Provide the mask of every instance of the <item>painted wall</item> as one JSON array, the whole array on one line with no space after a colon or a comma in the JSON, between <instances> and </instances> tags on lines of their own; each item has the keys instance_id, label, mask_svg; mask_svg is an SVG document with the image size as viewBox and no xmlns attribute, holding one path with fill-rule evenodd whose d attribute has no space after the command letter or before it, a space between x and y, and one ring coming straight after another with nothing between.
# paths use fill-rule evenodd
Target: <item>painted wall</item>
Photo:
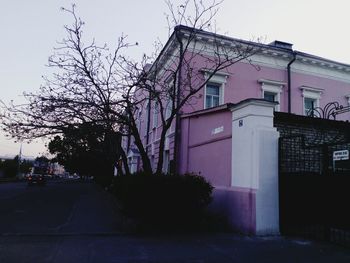
<instances>
[{"instance_id":1,"label":"painted wall","mask_svg":"<svg viewBox=\"0 0 350 263\"><path fill-rule=\"evenodd\" d=\"M245 233L262 234L279 234L278 199L278 132L273 126L273 112L274 104L261 100L247 100L236 105L227 105L204 111L183 116L181 148L184 159L181 159L181 172L192 172L199 173L203 176L215 187L212 208L217 212L224 214L233 228Z\"/></svg>"},{"instance_id":2,"label":"painted wall","mask_svg":"<svg viewBox=\"0 0 350 263\"><path fill-rule=\"evenodd\" d=\"M307 86L319 88L323 89L320 100L320 107L323 108L327 103L336 101L345 106L349 105L346 95L350 94L350 85L348 82L336 80L335 79L317 76L312 75L308 75L305 73L301 73L295 72L291 74L293 83L292 92L293 101L292 108L292 113L302 115L303 108L303 104L302 95L301 86ZM350 120L350 113L345 114L339 115L337 119L342 120Z\"/></svg>"},{"instance_id":3,"label":"painted wall","mask_svg":"<svg viewBox=\"0 0 350 263\"><path fill-rule=\"evenodd\" d=\"M223 103L237 103L248 98L262 98L262 87L258 80L263 79L277 81L285 83L282 89L280 104L280 111L288 112L287 69L288 59L280 59L274 64L266 58L269 63L255 62L255 66L242 62L235 64L223 71L229 75L224 86L224 99ZM303 99L301 87L304 86L315 88L323 89L320 100L320 106L323 107L330 102L336 101L343 105L349 105L349 101L346 96L350 95L350 72L344 73L339 73L335 68L328 68L323 70L316 65L306 65L301 62L295 62L292 66L291 81L292 113L300 115L303 115ZM203 89L198 95L197 103L192 103L191 107L185 107L184 112L190 112L203 109L205 98ZM197 69L198 71L205 62L199 59ZM340 119L350 119L350 114L340 116ZM254 65L254 57L252 57L252 62Z\"/></svg>"},{"instance_id":4,"label":"painted wall","mask_svg":"<svg viewBox=\"0 0 350 263\"><path fill-rule=\"evenodd\" d=\"M237 230L245 233L256 234L278 234L279 230L278 204L277 149L278 132L273 128L272 115L273 109L270 105L267 113L264 105L260 105L260 109L251 107L252 112L245 112L246 109L239 109L232 113L226 104L215 108L204 110L205 90L203 89L182 109L179 163L180 173L192 172L201 174L215 187L212 208L228 216L229 223ZM274 53L268 52L251 57L252 64L241 62L233 65L222 72L225 76L224 85L224 95L222 103L238 103L249 98L262 98L263 94L261 80L266 80L282 83L282 88L280 96L280 111L287 112L288 108L287 65L292 59L290 49ZM300 55L291 68L291 81L292 113L304 115L303 101L302 86L321 89L320 106L324 107L328 102L337 101L344 106L350 103L347 97L350 93L350 66L342 66L330 61ZM154 156L153 161L156 166L158 155L158 143L161 126L153 128L153 110L149 119L144 115L148 112L143 109L141 118L143 122L150 121L149 146L149 153ZM193 69L198 75L196 81L201 82L205 76L201 69L210 67L205 58L197 56ZM174 125L169 133L167 147L170 152L170 159L173 159L174 141ZM239 130L240 119L245 123L253 123ZM339 119L350 119L350 113L343 114ZM145 129L143 129L143 138L146 138ZM147 127L145 122L142 127Z\"/></svg>"},{"instance_id":5,"label":"painted wall","mask_svg":"<svg viewBox=\"0 0 350 263\"><path fill-rule=\"evenodd\" d=\"M231 169L231 135L232 131L231 124L231 112L227 110L225 111L220 110L209 113L193 116L185 116L182 118L181 133L181 151L180 172L183 173L190 172L199 173L210 181L215 186L231 186L231 181L230 177Z\"/></svg>"},{"instance_id":6,"label":"painted wall","mask_svg":"<svg viewBox=\"0 0 350 263\"><path fill-rule=\"evenodd\" d=\"M292 59L290 51L286 50L284 54L268 53L255 55L251 57L251 64L244 62L237 63L222 71L229 76L226 77L224 87L224 98L222 103L237 103L248 98L263 98L262 85L258 81L262 79L276 81L284 83L280 97L280 111L284 112L288 112L287 71L287 65ZM329 102L336 101L343 105L348 105L350 102L347 96L350 96L350 67L335 66L331 63L324 61L320 58L314 60L305 58L299 55L299 57L292 65L291 81L292 113L303 115L304 113L302 90L300 88L304 86L321 89L320 107L324 107ZM150 121L149 148L156 149L161 127L159 118L157 127L153 129L153 112L154 104L151 105L151 115L149 119L147 116L146 103L142 109L141 124L141 135L146 145L146 131L147 121ZM203 88L188 104L184 106L182 110L184 114L202 110L204 109L205 93ZM195 56L195 60L192 65L196 75L195 81L198 85L203 82L204 77L203 68L211 68L207 60L201 56ZM191 148L191 154L198 156L202 148L204 152L211 149L203 146ZM342 120L350 119L350 112L337 117ZM174 136L169 136L169 145L174 145ZM149 154L154 153L154 163L157 163L158 157L154 150ZM195 135L191 139L195 143L198 131L192 130ZM170 155L173 156L173 147L169 147ZM197 169L196 164L194 162L192 169ZM172 129L169 134L172 135L174 128L174 123ZM186 155L185 151L181 150L181 155ZM182 129L186 134L186 129ZM197 129L201 132L201 127ZM203 135L199 135L198 140ZM188 88L185 84L184 89Z\"/></svg>"},{"instance_id":7,"label":"painted wall","mask_svg":"<svg viewBox=\"0 0 350 263\"><path fill-rule=\"evenodd\" d=\"M256 190L236 187L216 187L213 191L213 201L209 208L214 212L221 215L225 216L227 222L232 229L241 233L248 234L256 234Z\"/></svg>"}]
</instances>

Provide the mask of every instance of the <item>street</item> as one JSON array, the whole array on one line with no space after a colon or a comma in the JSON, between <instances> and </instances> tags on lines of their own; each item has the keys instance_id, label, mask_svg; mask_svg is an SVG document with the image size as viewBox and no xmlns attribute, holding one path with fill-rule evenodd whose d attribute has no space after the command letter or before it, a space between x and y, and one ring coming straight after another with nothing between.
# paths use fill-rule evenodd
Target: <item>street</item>
<instances>
[{"instance_id":1,"label":"street","mask_svg":"<svg viewBox=\"0 0 350 263\"><path fill-rule=\"evenodd\" d=\"M46 186L29 186L25 183L0 184L0 233L4 235L48 234L81 233L98 233L105 232L112 233L118 230L117 216L113 213L117 212L104 191L96 186L92 183L82 183L78 181L48 181Z\"/></svg>"},{"instance_id":2,"label":"street","mask_svg":"<svg viewBox=\"0 0 350 263\"><path fill-rule=\"evenodd\" d=\"M345 248L336 246L326 243L320 243L298 239L289 239L282 237L246 237L231 233L218 234L162 235L136 235L123 232L123 220L116 209L113 199L106 191L90 182L68 181L48 181L47 185L42 187L38 186L29 187L24 183L16 183L0 184L0 262L31 263L50 262L54 263L73 262L211 262L350 262L350 251Z\"/></svg>"}]
</instances>

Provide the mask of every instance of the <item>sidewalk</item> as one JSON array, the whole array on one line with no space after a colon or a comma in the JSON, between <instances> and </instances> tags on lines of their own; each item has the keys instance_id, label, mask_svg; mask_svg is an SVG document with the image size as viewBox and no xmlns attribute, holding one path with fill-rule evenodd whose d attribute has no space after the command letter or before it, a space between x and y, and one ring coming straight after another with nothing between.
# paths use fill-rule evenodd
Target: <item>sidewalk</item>
<instances>
[{"instance_id":1,"label":"sidewalk","mask_svg":"<svg viewBox=\"0 0 350 263\"><path fill-rule=\"evenodd\" d=\"M101 188L89 183L70 182L61 184L49 185L45 188L28 188L20 184L14 184L12 188L2 187L3 197L8 201L14 199L12 192L19 196L18 201L10 204L19 206L13 212L19 211L20 205L24 205L23 212L31 212L33 216L25 217L26 213L14 213L15 217L9 217L8 221L4 220L6 209L3 202L2 212L4 233L0 237L0 263L6 263L71 263L81 262L98 263L128 263L132 262L141 263L151 262L166 263L221 263L232 262L243 263L248 262L271 263L327 263L350 263L350 249L326 243L280 237L248 237L232 233L200 234L178 234L158 235L152 234L136 235L123 231L127 223L115 208L115 204L113 198ZM34 207L50 203L38 211L27 211L31 206L25 205L24 198L29 198L30 204L35 203ZM16 221L16 229L21 231L10 231L10 219ZM27 223L32 218L39 218L43 219L33 226ZM35 199L36 195L44 199Z\"/></svg>"},{"instance_id":2,"label":"sidewalk","mask_svg":"<svg viewBox=\"0 0 350 263\"><path fill-rule=\"evenodd\" d=\"M325 243L318 243L304 240L292 239L286 239L282 237L271 237L265 238L247 237L230 234L216 234L214 235L172 236L141 237L126 235L110 235L54 236L38 236L4 237L0 238L0 262L6 263L11 262L33 263L50 262L55 263L84 262L109 263L116 262L120 263L133 262L144 263L149 262L180 263L184 262L199 263L253 262L266 263L324 263L328 262L335 263L350 263L350 251L344 248L335 246Z\"/></svg>"}]
</instances>

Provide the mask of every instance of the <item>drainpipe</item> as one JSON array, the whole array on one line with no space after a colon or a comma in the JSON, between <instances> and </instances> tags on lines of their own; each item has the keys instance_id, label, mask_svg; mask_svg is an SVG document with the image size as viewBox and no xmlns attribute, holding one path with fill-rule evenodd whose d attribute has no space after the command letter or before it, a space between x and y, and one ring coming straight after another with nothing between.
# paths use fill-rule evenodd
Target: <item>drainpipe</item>
<instances>
[{"instance_id":1,"label":"drainpipe","mask_svg":"<svg viewBox=\"0 0 350 263\"><path fill-rule=\"evenodd\" d=\"M180 114L179 109L177 115L176 113L175 122L175 126L174 155L173 159L174 163L174 172L176 175L179 171L179 162L178 164L179 157L180 137L181 133L180 128L181 121L180 118ZM183 51L183 45L181 37L178 33L179 33L178 29L176 27L176 33L175 33L178 43L179 41L180 47L180 56L178 76L177 87L176 102L176 106L177 108L180 102L180 95L182 75L182 71Z\"/></svg>"},{"instance_id":2,"label":"drainpipe","mask_svg":"<svg viewBox=\"0 0 350 263\"><path fill-rule=\"evenodd\" d=\"M293 56L292 60L288 63L287 67L288 79L288 113L291 113L291 65L295 62L297 53L294 51L292 52Z\"/></svg>"}]
</instances>

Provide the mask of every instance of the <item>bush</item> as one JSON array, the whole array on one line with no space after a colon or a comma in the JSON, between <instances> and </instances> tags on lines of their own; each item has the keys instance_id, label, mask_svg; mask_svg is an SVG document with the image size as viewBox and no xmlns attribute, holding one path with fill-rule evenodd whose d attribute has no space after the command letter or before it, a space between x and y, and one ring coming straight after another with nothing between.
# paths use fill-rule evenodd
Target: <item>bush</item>
<instances>
[{"instance_id":1,"label":"bush","mask_svg":"<svg viewBox=\"0 0 350 263\"><path fill-rule=\"evenodd\" d=\"M111 190L116 197L124 214L140 221L148 226L179 228L191 227L196 224L202 219L205 209L212 199L211 195L213 187L202 177L193 174L179 175L149 175L141 173L128 176L120 176L115 178Z\"/></svg>"},{"instance_id":2,"label":"bush","mask_svg":"<svg viewBox=\"0 0 350 263\"><path fill-rule=\"evenodd\" d=\"M94 181L98 184L103 187L103 188L108 187L111 185L113 178L112 176L108 176L108 175L101 174L101 175L94 176Z\"/></svg>"}]
</instances>

